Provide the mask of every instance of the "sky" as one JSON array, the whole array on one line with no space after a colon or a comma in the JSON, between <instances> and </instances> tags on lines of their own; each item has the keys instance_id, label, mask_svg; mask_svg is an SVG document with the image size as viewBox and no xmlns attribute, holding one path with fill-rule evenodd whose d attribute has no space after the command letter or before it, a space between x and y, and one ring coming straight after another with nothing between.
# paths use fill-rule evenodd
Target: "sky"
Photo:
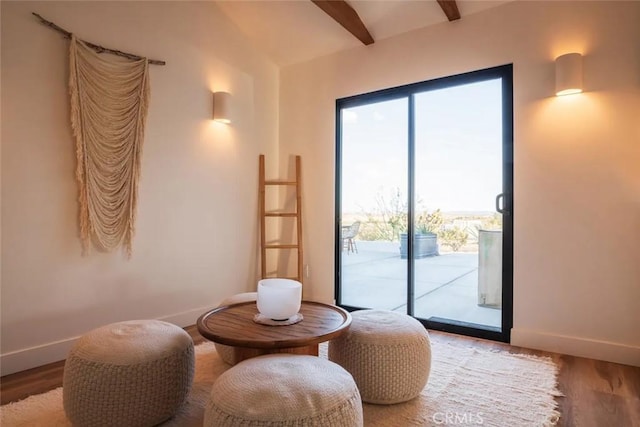
<instances>
[{"instance_id":1,"label":"sky","mask_svg":"<svg viewBox=\"0 0 640 427\"><path fill-rule=\"evenodd\" d=\"M502 130L501 79L496 79L416 94L416 139L415 154L416 198L420 202L418 208L431 211L438 209L447 212L494 212L495 198L502 190ZM388 200L399 191L403 198L407 197L408 149L408 97L342 110L342 201L343 213L373 212L377 206L376 193Z\"/></svg>"}]
</instances>

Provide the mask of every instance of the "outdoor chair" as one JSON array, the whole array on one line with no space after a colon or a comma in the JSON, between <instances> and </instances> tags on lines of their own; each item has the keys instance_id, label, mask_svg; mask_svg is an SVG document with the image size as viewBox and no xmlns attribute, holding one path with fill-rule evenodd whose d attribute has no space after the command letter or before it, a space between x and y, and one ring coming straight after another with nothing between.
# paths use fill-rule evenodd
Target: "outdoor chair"
<instances>
[{"instance_id":1,"label":"outdoor chair","mask_svg":"<svg viewBox=\"0 0 640 427\"><path fill-rule=\"evenodd\" d=\"M349 226L342 226L342 250L346 249L348 254L350 252L358 253L355 238L359 231L360 223L361 222L357 221Z\"/></svg>"}]
</instances>

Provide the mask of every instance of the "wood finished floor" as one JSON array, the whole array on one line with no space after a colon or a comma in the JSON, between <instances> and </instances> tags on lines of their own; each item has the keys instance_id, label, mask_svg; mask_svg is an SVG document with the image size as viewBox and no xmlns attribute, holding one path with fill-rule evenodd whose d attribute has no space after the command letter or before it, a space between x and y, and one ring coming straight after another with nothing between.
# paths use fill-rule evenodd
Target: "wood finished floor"
<instances>
[{"instance_id":1,"label":"wood finished floor","mask_svg":"<svg viewBox=\"0 0 640 427\"><path fill-rule=\"evenodd\" d=\"M445 343L464 343L480 349L496 349L513 353L549 356L559 365L559 389L565 396L558 399L561 416L558 426L601 427L640 427L640 368L595 360L515 347L507 344L460 336L434 331L430 331L431 341ZM28 396L45 392L61 386L64 362L60 361L40 367L2 377L0 381L0 399L2 404L20 400ZM193 337L195 345L204 341L194 326L185 328Z\"/></svg>"}]
</instances>

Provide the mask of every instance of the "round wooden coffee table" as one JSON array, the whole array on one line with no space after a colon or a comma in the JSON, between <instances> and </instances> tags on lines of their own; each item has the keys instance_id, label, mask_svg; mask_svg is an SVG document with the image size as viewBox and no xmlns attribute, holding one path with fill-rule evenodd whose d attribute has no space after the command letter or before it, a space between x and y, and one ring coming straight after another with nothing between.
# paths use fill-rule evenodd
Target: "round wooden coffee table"
<instances>
[{"instance_id":1,"label":"round wooden coffee table","mask_svg":"<svg viewBox=\"0 0 640 427\"><path fill-rule=\"evenodd\" d=\"M212 341L234 347L234 363L253 357L265 354L280 353L288 353L310 355L318 355L318 344L337 337L347 330L351 322L351 315L342 308L317 302L302 301L300 312L303 316L303 321L292 325L275 326L260 324L253 321L254 317L258 312L256 302L247 302L219 307L204 314L197 320L197 328L202 336Z\"/></svg>"}]
</instances>

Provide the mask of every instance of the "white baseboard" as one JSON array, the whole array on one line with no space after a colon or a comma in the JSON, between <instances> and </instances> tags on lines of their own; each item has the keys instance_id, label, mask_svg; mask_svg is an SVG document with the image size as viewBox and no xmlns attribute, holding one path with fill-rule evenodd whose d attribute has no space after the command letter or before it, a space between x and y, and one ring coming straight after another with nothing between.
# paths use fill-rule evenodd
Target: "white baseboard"
<instances>
[{"instance_id":1,"label":"white baseboard","mask_svg":"<svg viewBox=\"0 0 640 427\"><path fill-rule=\"evenodd\" d=\"M207 306L194 309L179 313L174 314L161 317L157 320L162 320L176 325L184 328L184 327L196 324L197 319L204 313L216 307L217 306Z\"/></svg>"},{"instance_id":2,"label":"white baseboard","mask_svg":"<svg viewBox=\"0 0 640 427\"><path fill-rule=\"evenodd\" d=\"M640 347L617 343L570 336L559 335L525 329L513 328L511 332L511 344L517 346L594 359L635 366L640 366Z\"/></svg>"},{"instance_id":3,"label":"white baseboard","mask_svg":"<svg viewBox=\"0 0 640 427\"><path fill-rule=\"evenodd\" d=\"M78 337L74 337L28 348L0 354L0 372L2 376L29 369L65 359L73 343Z\"/></svg>"},{"instance_id":4,"label":"white baseboard","mask_svg":"<svg viewBox=\"0 0 640 427\"><path fill-rule=\"evenodd\" d=\"M6 375L25 370L44 365L65 359L70 349L79 336L73 337L6 353L0 354L0 375ZM203 307L200 308L161 317L157 320L162 320L183 327L195 324L198 317L205 312L214 307Z\"/></svg>"}]
</instances>

